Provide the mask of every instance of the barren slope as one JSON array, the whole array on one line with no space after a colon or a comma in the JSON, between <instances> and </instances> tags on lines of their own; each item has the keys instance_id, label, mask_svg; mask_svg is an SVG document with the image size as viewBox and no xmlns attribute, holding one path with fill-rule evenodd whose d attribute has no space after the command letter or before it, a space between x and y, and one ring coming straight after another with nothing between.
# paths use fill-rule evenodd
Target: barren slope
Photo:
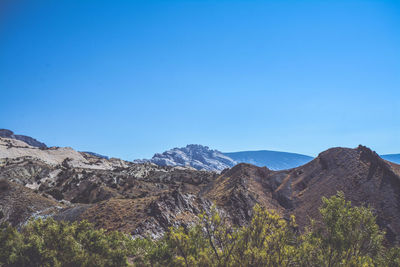
<instances>
[{"instance_id":1,"label":"barren slope","mask_svg":"<svg viewBox=\"0 0 400 267\"><path fill-rule=\"evenodd\" d=\"M208 212L213 202L235 224L242 225L248 223L252 208L257 202L268 209L276 210L285 217L295 214L301 229L309 223L309 218L317 218L322 196L330 197L340 190L356 205L369 205L374 208L378 217L378 222L387 232L387 238L391 243L400 241L400 166L381 159L376 153L365 147L361 146L355 149L343 148L334 148L321 153L317 158L305 165L294 169L282 171L274 171L248 164L239 164L218 174L214 172L200 171L185 167L158 166L151 163L138 164L120 161L115 159L108 160L77 152L77 158L60 160L60 154L55 155L45 149L31 153L32 148L18 145L14 139L9 146L10 139L0 139L5 145L0 147L0 155L8 155L0 159L0 178L8 181L0 192L1 210L0 222L6 220L16 224L24 223L30 216L40 214L50 214L56 218L70 221L88 219L99 227L124 231L133 235L150 234L156 237L161 235L169 226L188 225L194 222L198 213L204 210ZM71 164L74 160L80 164Z\"/></svg>"}]
</instances>

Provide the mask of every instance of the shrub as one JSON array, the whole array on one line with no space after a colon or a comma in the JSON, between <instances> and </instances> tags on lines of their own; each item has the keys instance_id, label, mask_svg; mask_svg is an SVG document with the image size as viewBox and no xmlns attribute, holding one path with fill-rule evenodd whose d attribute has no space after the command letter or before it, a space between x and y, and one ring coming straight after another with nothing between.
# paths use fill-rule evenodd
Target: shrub
<instances>
[{"instance_id":1,"label":"shrub","mask_svg":"<svg viewBox=\"0 0 400 267\"><path fill-rule=\"evenodd\" d=\"M50 218L45 220L40 219L31 221L18 232L13 228L4 224L1 229L0 260L2 266L128 266L127 259L132 241L130 237L118 232L105 233L105 230L97 230L89 223L85 221L78 223L74 223L58 222Z\"/></svg>"},{"instance_id":2,"label":"shrub","mask_svg":"<svg viewBox=\"0 0 400 267\"><path fill-rule=\"evenodd\" d=\"M170 229L161 239L139 238L134 239L122 233L94 229L93 225L85 221L73 223L58 222L51 219L31 221L19 231L5 223L0 226L0 266L155 266L304 266L400 266L400 247L387 248L383 246L384 232L379 229L372 211L369 207L352 207L350 202L345 200L343 193L339 193L328 199L323 197L323 204L320 210L322 221L313 221L303 234L298 233L294 217L287 221L273 211L268 211L257 205L254 208L252 220L247 226L235 227L213 207L209 215L204 213L198 216L198 221L194 226L187 228L179 227Z\"/></svg>"},{"instance_id":3,"label":"shrub","mask_svg":"<svg viewBox=\"0 0 400 267\"><path fill-rule=\"evenodd\" d=\"M384 236L384 232L380 231L372 211L370 207L352 207L350 202L346 201L343 193L339 192L336 196L334 196L329 199L323 198L323 204L320 210L323 220L319 223L312 221L310 229L304 236L304 241L303 246L308 250L313 249L308 253L304 253L304 259L308 258L308 266L319 266L323 265L330 266L339 266L343 265L356 266L361 266L380 265L385 251L383 244Z\"/></svg>"}]
</instances>

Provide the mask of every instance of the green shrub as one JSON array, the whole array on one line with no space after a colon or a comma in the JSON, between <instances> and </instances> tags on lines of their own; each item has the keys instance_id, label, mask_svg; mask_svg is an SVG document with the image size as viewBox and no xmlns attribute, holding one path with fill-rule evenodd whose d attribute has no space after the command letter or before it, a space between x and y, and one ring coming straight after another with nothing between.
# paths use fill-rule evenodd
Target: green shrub
<instances>
[{"instance_id":1,"label":"green shrub","mask_svg":"<svg viewBox=\"0 0 400 267\"><path fill-rule=\"evenodd\" d=\"M385 249L383 245L384 236L384 232L380 231L372 211L369 207L351 207L351 203L345 200L343 192L339 192L336 196L334 196L329 199L323 197L323 204L320 210L322 217L322 221L318 223L313 220L309 230L304 236L304 240L303 247L308 247L310 253L304 253L304 257L308 259L308 266L374 266L383 264Z\"/></svg>"},{"instance_id":2,"label":"green shrub","mask_svg":"<svg viewBox=\"0 0 400 267\"><path fill-rule=\"evenodd\" d=\"M2 266L111 266L128 266L127 259L131 250L132 242L131 238L119 232L113 232L107 233L103 230L97 230L89 223L85 221L78 223L57 222L50 218L45 220L40 219L31 221L18 232L13 228L7 225L3 225L0 232L0 261Z\"/></svg>"},{"instance_id":3,"label":"green shrub","mask_svg":"<svg viewBox=\"0 0 400 267\"><path fill-rule=\"evenodd\" d=\"M133 239L129 236L118 232L107 232L95 229L92 224L85 221L73 223L58 222L51 219L31 221L19 231L5 223L0 226L0 266L129 266L300 266L400 266L400 247L387 248L383 245L384 233L377 225L375 216L369 207L352 207L350 202L346 201L341 192L328 199L323 197L323 204L320 210L322 220L318 222L312 221L310 226L301 235L297 230L294 217L287 221L273 211L267 211L256 204L251 222L245 227L233 227L225 217L220 215L214 206L208 215L204 213L199 216L196 224L186 229L182 227L172 228L161 239L139 238Z\"/></svg>"}]
</instances>

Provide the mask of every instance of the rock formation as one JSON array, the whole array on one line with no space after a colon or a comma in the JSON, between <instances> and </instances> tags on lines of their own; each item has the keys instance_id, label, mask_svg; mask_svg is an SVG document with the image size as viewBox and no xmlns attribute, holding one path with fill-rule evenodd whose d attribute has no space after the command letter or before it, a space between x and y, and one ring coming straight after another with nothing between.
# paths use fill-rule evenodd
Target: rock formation
<instances>
[{"instance_id":1,"label":"rock formation","mask_svg":"<svg viewBox=\"0 0 400 267\"><path fill-rule=\"evenodd\" d=\"M23 135L16 135L10 130L4 129L0 129L0 137L13 139L22 141L27 144L34 147L43 148L47 148L47 146L43 143L31 137Z\"/></svg>"},{"instance_id":2,"label":"rock formation","mask_svg":"<svg viewBox=\"0 0 400 267\"><path fill-rule=\"evenodd\" d=\"M160 166L153 163L135 163L114 159L106 159L64 148L40 149L10 138L0 138L0 222L8 221L14 225L21 225L31 217L52 216L56 219L72 221L86 219L103 228L123 231L132 235L150 235L158 238L171 226L188 226L196 220L196 215L203 211L208 212L213 204L234 224L241 225L249 222L253 206L258 203L268 209L274 209L285 217L295 214L300 231L309 224L309 218L317 218L322 197L330 197L340 190L354 205L370 205L376 214L379 225L386 230L388 243L400 243L400 166L382 159L374 152L362 145L355 149L345 148L333 148L323 152L316 158L305 165L289 170L274 171L267 168L244 163L225 169L221 173L196 170L192 167L176 166ZM199 154L190 157L199 158Z\"/></svg>"},{"instance_id":3,"label":"rock formation","mask_svg":"<svg viewBox=\"0 0 400 267\"><path fill-rule=\"evenodd\" d=\"M189 166L194 168L198 170L217 171L218 172L236 165L235 161L216 150L211 150L208 146L196 145L192 144L187 146L183 148L176 148L160 153L155 154L150 160L140 160L134 161L138 163L143 162L151 162L161 166Z\"/></svg>"}]
</instances>

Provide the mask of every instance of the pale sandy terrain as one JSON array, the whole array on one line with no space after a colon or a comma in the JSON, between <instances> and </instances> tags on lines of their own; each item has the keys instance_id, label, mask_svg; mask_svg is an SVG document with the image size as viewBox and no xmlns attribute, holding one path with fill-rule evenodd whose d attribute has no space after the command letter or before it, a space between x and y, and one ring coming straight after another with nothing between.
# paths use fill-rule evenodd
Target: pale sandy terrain
<instances>
[{"instance_id":1,"label":"pale sandy terrain","mask_svg":"<svg viewBox=\"0 0 400 267\"><path fill-rule=\"evenodd\" d=\"M29 145L21 141L13 139L4 138L0 138L0 158L9 158L30 157L38 159L48 164L53 165L67 164L72 167L94 169L101 169L108 170L117 167L124 167L128 164L126 162L118 159L112 159L108 160L92 156L86 153L79 152L69 147L53 147L45 149L40 149Z\"/></svg>"}]
</instances>

